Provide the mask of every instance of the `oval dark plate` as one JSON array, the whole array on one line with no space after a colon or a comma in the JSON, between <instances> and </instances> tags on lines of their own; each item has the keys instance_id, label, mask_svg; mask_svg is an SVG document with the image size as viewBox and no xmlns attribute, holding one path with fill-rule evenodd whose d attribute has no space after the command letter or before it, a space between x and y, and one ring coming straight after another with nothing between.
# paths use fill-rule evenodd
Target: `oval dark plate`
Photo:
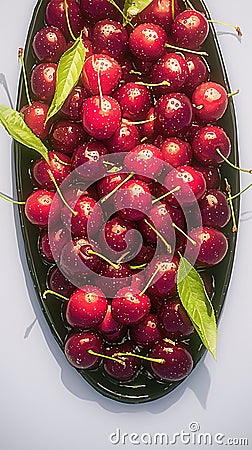
<instances>
[{"instance_id":1,"label":"oval dark plate","mask_svg":"<svg viewBox=\"0 0 252 450\"><path fill-rule=\"evenodd\" d=\"M43 261L39 254L37 245L39 230L28 222L24 214L24 209L20 207L20 220L29 269L41 308L54 336L62 350L69 331L63 323L61 313L61 302L49 297L45 301L41 295L46 288L46 276L50 266ZM156 380L144 370L133 380L126 383L121 383L113 380L104 374L102 368L100 367L94 370L79 371L80 375L101 394L117 401L128 403L139 403L151 401L167 395L182 382L163 383ZM213 303L217 318L219 318L225 299L232 271L236 241L236 233L232 233L232 226L230 222L224 231L229 241L229 250L224 260L216 268L210 269L215 281L215 290L213 298ZM30 165L37 157L35 152L24 147L15 142L14 147L15 171L18 198L23 201L31 192L33 187L29 172ZM221 83L230 93L230 88L223 60L214 28L210 25L210 34L203 48L209 53L208 61L211 68L211 80ZM30 73L35 61L32 49L32 41L36 32L44 26L44 13L48 1L39 0L35 8L28 33L25 50L25 61L28 74ZM230 159L234 164L239 164L235 113L232 99L230 99L227 111L219 123L226 131L232 141L232 154ZM222 180L227 177L235 193L239 191L239 173L225 164L221 167ZM195 367L205 353L205 349L198 337L194 336L190 341ZM24 89L23 77L21 76L19 85L17 105L18 111L27 102ZM199 0L194 0L194 7L200 11L204 11L207 17L210 18L209 14L203 1ZM239 213L239 199L235 199L234 204L237 220Z\"/></svg>"}]
</instances>

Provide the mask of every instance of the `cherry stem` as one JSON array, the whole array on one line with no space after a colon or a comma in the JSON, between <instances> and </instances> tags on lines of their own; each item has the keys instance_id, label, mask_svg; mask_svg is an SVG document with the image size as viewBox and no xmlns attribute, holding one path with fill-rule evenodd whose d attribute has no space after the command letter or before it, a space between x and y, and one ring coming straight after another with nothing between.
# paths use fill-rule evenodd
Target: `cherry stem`
<instances>
[{"instance_id":1,"label":"cherry stem","mask_svg":"<svg viewBox=\"0 0 252 450\"><path fill-rule=\"evenodd\" d=\"M71 164L61 160L55 153L54 158L54 159L60 163L61 164L67 166L71 166Z\"/></svg>"},{"instance_id":2,"label":"cherry stem","mask_svg":"<svg viewBox=\"0 0 252 450\"><path fill-rule=\"evenodd\" d=\"M116 3L116 2L113 1L115 0L108 0L108 2L112 4L119 12L122 16L126 23L125 24L125 25L129 24L133 29L134 27L127 16L124 13L121 9Z\"/></svg>"},{"instance_id":3,"label":"cherry stem","mask_svg":"<svg viewBox=\"0 0 252 450\"><path fill-rule=\"evenodd\" d=\"M132 265L131 264L130 269L134 270L141 269L145 268L147 265L147 263L144 263L140 265L134 265L136 266Z\"/></svg>"},{"instance_id":4,"label":"cherry stem","mask_svg":"<svg viewBox=\"0 0 252 450\"><path fill-rule=\"evenodd\" d=\"M167 248L168 253L170 254L171 252L171 247L170 245L158 230L146 219L144 219L145 223L152 229L152 231L156 233L156 234L161 240Z\"/></svg>"},{"instance_id":5,"label":"cherry stem","mask_svg":"<svg viewBox=\"0 0 252 450\"><path fill-rule=\"evenodd\" d=\"M68 298L57 292L52 290L45 290L43 293L43 297L45 300L48 294L54 295L65 301L69 301L69 298Z\"/></svg>"},{"instance_id":6,"label":"cherry stem","mask_svg":"<svg viewBox=\"0 0 252 450\"><path fill-rule=\"evenodd\" d=\"M229 26L233 28L234 28L237 33L239 37L242 37L242 32L239 26L232 24L227 23L222 21L210 20L207 21L210 23L218 24L222 25Z\"/></svg>"},{"instance_id":7,"label":"cherry stem","mask_svg":"<svg viewBox=\"0 0 252 450\"><path fill-rule=\"evenodd\" d=\"M48 174L55 187L57 192L65 206L67 207L74 216L77 216L78 214L78 212L73 210L67 202L64 197L59 187L51 170L49 169L47 170Z\"/></svg>"},{"instance_id":8,"label":"cherry stem","mask_svg":"<svg viewBox=\"0 0 252 450\"><path fill-rule=\"evenodd\" d=\"M162 339L167 343L169 343L175 346L177 344L175 342L168 338L167 338Z\"/></svg>"},{"instance_id":9,"label":"cherry stem","mask_svg":"<svg viewBox=\"0 0 252 450\"><path fill-rule=\"evenodd\" d=\"M100 104L101 109L103 109L103 97L101 84L100 75L100 66L98 66L97 75L98 87L100 99L101 106ZM94 63L94 55L93 57L93 65Z\"/></svg>"},{"instance_id":10,"label":"cherry stem","mask_svg":"<svg viewBox=\"0 0 252 450\"><path fill-rule=\"evenodd\" d=\"M0 193L0 198L1 198L13 204L20 205L24 205L27 203L23 201L18 201L14 200L7 196L2 193Z\"/></svg>"},{"instance_id":11,"label":"cherry stem","mask_svg":"<svg viewBox=\"0 0 252 450\"><path fill-rule=\"evenodd\" d=\"M195 8L189 0L186 0L187 5L188 3L189 8L195 11L197 10Z\"/></svg>"},{"instance_id":12,"label":"cherry stem","mask_svg":"<svg viewBox=\"0 0 252 450\"><path fill-rule=\"evenodd\" d=\"M103 203L109 199L112 196L128 181L134 176L134 173L131 173L120 183L109 193L101 199L101 203Z\"/></svg>"},{"instance_id":13,"label":"cherry stem","mask_svg":"<svg viewBox=\"0 0 252 450\"><path fill-rule=\"evenodd\" d=\"M176 187L170 191L157 198L152 201L152 204L154 204L172 194L180 190L181 188L181 186L178 186Z\"/></svg>"},{"instance_id":14,"label":"cherry stem","mask_svg":"<svg viewBox=\"0 0 252 450\"><path fill-rule=\"evenodd\" d=\"M26 71L23 54L23 48L19 48L18 53L18 57L21 63L22 67L24 82L25 86L25 90L28 103L29 107L32 104L29 92L27 77Z\"/></svg>"},{"instance_id":15,"label":"cherry stem","mask_svg":"<svg viewBox=\"0 0 252 450\"><path fill-rule=\"evenodd\" d=\"M117 270L121 267L119 266L121 265L114 263L105 256L100 253L95 251L91 249L87 249L86 252L87 255L94 255L99 257L105 261L115 269Z\"/></svg>"},{"instance_id":16,"label":"cherry stem","mask_svg":"<svg viewBox=\"0 0 252 450\"><path fill-rule=\"evenodd\" d=\"M172 20L173 22L175 18L175 0L172 0L171 5Z\"/></svg>"},{"instance_id":17,"label":"cherry stem","mask_svg":"<svg viewBox=\"0 0 252 450\"><path fill-rule=\"evenodd\" d=\"M209 56L207 52L201 51L203 52L199 51L196 51L189 49L179 47L166 43L165 46L171 48L172 48L179 51L191 53L196 54L202 56Z\"/></svg>"},{"instance_id":18,"label":"cherry stem","mask_svg":"<svg viewBox=\"0 0 252 450\"><path fill-rule=\"evenodd\" d=\"M242 172L243 172L247 173L252 174L252 169L244 169L239 167L235 165L224 156L219 149L220 148L216 148L216 152L221 156L223 160L233 168Z\"/></svg>"},{"instance_id":19,"label":"cherry stem","mask_svg":"<svg viewBox=\"0 0 252 450\"><path fill-rule=\"evenodd\" d=\"M165 362L166 361L162 358L154 358L148 357L141 355L136 354L129 352L124 352L126 353L120 352L119 352L114 355L119 356L129 356L138 358L149 361L149 362L153 362L161 364L164 364Z\"/></svg>"},{"instance_id":20,"label":"cherry stem","mask_svg":"<svg viewBox=\"0 0 252 450\"><path fill-rule=\"evenodd\" d=\"M69 17L68 5L67 0L64 0L64 4L66 17L67 25L69 33L71 37L75 42L76 40L76 38L72 30Z\"/></svg>"},{"instance_id":21,"label":"cherry stem","mask_svg":"<svg viewBox=\"0 0 252 450\"><path fill-rule=\"evenodd\" d=\"M147 83L140 81L136 81L135 84L144 86L153 87L165 86L169 86L172 84L169 81L165 80L161 81L163 82L155 83Z\"/></svg>"},{"instance_id":22,"label":"cherry stem","mask_svg":"<svg viewBox=\"0 0 252 450\"><path fill-rule=\"evenodd\" d=\"M129 73L132 74L142 76L142 73L140 71L136 71L132 69L132 71L131 69Z\"/></svg>"},{"instance_id":23,"label":"cherry stem","mask_svg":"<svg viewBox=\"0 0 252 450\"><path fill-rule=\"evenodd\" d=\"M198 243L194 240L184 232L184 230L179 227L173 222L172 221L172 226L187 238L189 241L190 243L191 241L192 245L196 246L197 244Z\"/></svg>"},{"instance_id":24,"label":"cherry stem","mask_svg":"<svg viewBox=\"0 0 252 450\"><path fill-rule=\"evenodd\" d=\"M140 121L129 121L127 122L131 125L142 125L153 121L157 118L154 117L150 117L152 118L146 120Z\"/></svg>"},{"instance_id":25,"label":"cherry stem","mask_svg":"<svg viewBox=\"0 0 252 450\"><path fill-rule=\"evenodd\" d=\"M147 139L148 141L148 137L146 136L144 136L141 140L140 142L142 143L146 141Z\"/></svg>"},{"instance_id":26,"label":"cherry stem","mask_svg":"<svg viewBox=\"0 0 252 450\"><path fill-rule=\"evenodd\" d=\"M229 200L230 202L244 193L249 189L252 187L252 183L251 183L241 191L238 193L228 198L228 202Z\"/></svg>"},{"instance_id":27,"label":"cherry stem","mask_svg":"<svg viewBox=\"0 0 252 450\"><path fill-rule=\"evenodd\" d=\"M145 294L145 293L151 285L153 281L160 269L158 264L157 268L156 269L148 281L145 287L140 293L139 295L141 296Z\"/></svg>"},{"instance_id":28,"label":"cherry stem","mask_svg":"<svg viewBox=\"0 0 252 450\"><path fill-rule=\"evenodd\" d=\"M106 359L108 359L114 361L118 363L120 363L120 364L125 366L125 362L121 360L115 358L111 356L105 355L95 352L91 349L89 349L88 352L89 354L99 357Z\"/></svg>"},{"instance_id":29,"label":"cherry stem","mask_svg":"<svg viewBox=\"0 0 252 450\"><path fill-rule=\"evenodd\" d=\"M237 233L238 229L235 216L234 208L232 200L233 200L231 193L231 187L227 179L225 177L226 189L228 196L228 200L230 204L231 216L232 216L233 226L232 231Z\"/></svg>"},{"instance_id":30,"label":"cherry stem","mask_svg":"<svg viewBox=\"0 0 252 450\"><path fill-rule=\"evenodd\" d=\"M240 93L240 91L238 88L237 90L231 93L229 93L228 92L227 97L230 98Z\"/></svg>"}]
</instances>

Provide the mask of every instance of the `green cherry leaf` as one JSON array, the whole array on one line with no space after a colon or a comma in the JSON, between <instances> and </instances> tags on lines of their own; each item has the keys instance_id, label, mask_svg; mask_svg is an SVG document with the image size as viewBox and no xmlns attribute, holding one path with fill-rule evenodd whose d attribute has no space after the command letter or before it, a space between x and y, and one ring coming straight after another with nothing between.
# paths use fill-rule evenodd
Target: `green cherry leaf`
<instances>
[{"instance_id":1,"label":"green cherry leaf","mask_svg":"<svg viewBox=\"0 0 252 450\"><path fill-rule=\"evenodd\" d=\"M128 17L129 20L135 16L140 13L148 6L152 3L153 0L125 0L125 2L123 12L124 16Z\"/></svg>"},{"instance_id":2,"label":"green cherry leaf","mask_svg":"<svg viewBox=\"0 0 252 450\"><path fill-rule=\"evenodd\" d=\"M193 267L187 259L181 256L180 262L178 267L177 282L178 293L182 304L186 311L194 327L206 348L210 351L216 360L217 328L215 314L211 302L206 293L203 281L196 269Z\"/></svg>"},{"instance_id":3,"label":"green cherry leaf","mask_svg":"<svg viewBox=\"0 0 252 450\"><path fill-rule=\"evenodd\" d=\"M0 122L4 127L11 137L16 141L27 147L31 148L35 150L49 163L48 153L47 149L43 143L32 131L26 124L23 118L22 114L15 110L0 104Z\"/></svg>"},{"instance_id":4,"label":"green cherry leaf","mask_svg":"<svg viewBox=\"0 0 252 450\"><path fill-rule=\"evenodd\" d=\"M83 66L85 58L86 50L83 44L82 35L80 35L73 45L62 56L58 64L56 75L56 84L55 93L53 98L49 109L47 115L46 122L52 117L60 110L68 96L71 92L78 82Z\"/></svg>"}]
</instances>

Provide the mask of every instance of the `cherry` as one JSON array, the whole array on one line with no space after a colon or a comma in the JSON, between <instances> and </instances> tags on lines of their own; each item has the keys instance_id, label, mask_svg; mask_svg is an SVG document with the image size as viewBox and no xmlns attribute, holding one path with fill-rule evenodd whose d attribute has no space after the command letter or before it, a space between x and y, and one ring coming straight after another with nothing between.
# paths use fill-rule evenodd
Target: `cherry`
<instances>
[{"instance_id":1,"label":"cherry","mask_svg":"<svg viewBox=\"0 0 252 450\"><path fill-rule=\"evenodd\" d=\"M209 81L209 82L202 83L198 86L197 86L192 95L193 110L196 116L201 120L208 122L214 122L220 119L224 114L228 105L228 98L227 93L224 87L217 83Z\"/></svg>"},{"instance_id":2,"label":"cherry","mask_svg":"<svg viewBox=\"0 0 252 450\"><path fill-rule=\"evenodd\" d=\"M104 166L102 157L108 153L107 149L103 143L98 141L90 141L76 148L72 156L72 170L76 170L80 178L83 179L92 180L97 177L101 178L106 170Z\"/></svg>"},{"instance_id":3,"label":"cherry","mask_svg":"<svg viewBox=\"0 0 252 450\"><path fill-rule=\"evenodd\" d=\"M44 258L51 262L59 261L59 256L63 247L68 241L68 237L65 228L60 224L55 227L49 228L49 230L43 230L40 236L39 243L39 248L40 252Z\"/></svg>"},{"instance_id":4,"label":"cherry","mask_svg":"<svg viewBox=\"0 0 252 450\"><path fill-rule=\"evenodd\" d=\"M124 325L120 324L113 318L111 310L111 304L109 303L108 302L106 314L103 320L96 328L104 336L109 334L114 335L115 333L123 330L124 334L126 332L126 328Z\"/></svg>"},{"instance_id":5,"label":"cherry","mask_svg":"<svg viewBox=\"0 0 252 450\"><path fill-rule=\"evenodd\" d=\"M116 192L115 197L115 205L119 215L128 220L137 221L142 220L151 208L152 200L150 192L147 184L139 180L129 180Z\"/></svg>"},{"instance_id":6,"label":"cherry","mask_svg":"<svg viewBox=\"0 0 252 450\"><path fill-rule=\"evenodd\" d=\"M66 312L66 320L72 327L83 328L83 329L93 327L101 323L105 316L107 308L107 302L106 298L103 293L100 289L94 286L90 285L86 285L74 291L67 303Z\"/></svg>"},{"instance_id":7,"label":"cherry","mask_svg":"<svg viewBox=\"0 0 252 450\"><path fill-rule=\"evenodd\" d=\"M127 50L128 35L126 30L120 23L113 20L106 19L96 23L93 29L93 34L92 32L93 40L93 44L95 48L96 52L106 54L111 56L117 58L123 54Z\"/></svg>"},{"instance_id":8,"label":"cherry","mask_svg":"<svg viewBox=\"0 0 252 450\"><path fill-rule=\"evenodd\" d=\"M208 34L209 30L209 25L207 20L203 14L198 11L192 10L185 10L176 16L172 25L172 36L175 42L175 44L192 50L196 50L202 45L206 38Z\"/></svg>"},{"instance_id":9,"label":"cherry","mask_svg":"<svg viewBox=\"0 0 252 450\"><path fill-rule=\"evenodd\" d=\"M210 167L200 166L196 164L193 164L193 167L198 171L202 173L205 179L206 183L206 189L219 189L220 185L220 174L217 168L215 167Z\"/></svg>"},{"instance_id":10,"label":"cherry","mask_svg":"<svg viewBox=\"0 0 252 450\"><path fill-rule=\"evenodd\" d=\"M83 114L82 118L83 124L84 129L93 137L97 139L108 139L112 137L112 136L120 125L121 121L121 111L119 103L113 98L109 96L102 96L102 100L99 96L93 96L85 100L83 104Z\"/></svg>"},{"instance_id":11,"label":"cherry","mask_svg":"<svg viewBox=\"0 0 252 450\"><path fill-rule=\"evenodd\" d=\"M118 264L118 268L116 268L107 263L103 263L100 272L100 276L98 275L96 283L97 285L101 285L102 288L108 298L112 298L116 293L119 290L125 286L129 285L131 280L132 274L129 264L123 263Z\"/></svg>"},{"instance_id":12,"label":"cherry","mask_svg":"<svg viewBox=\"0 0 252 450\"><path fill-rule=\"evenodd\" d=\"M170 33L173 20L172 13L172 0L155 0L150 3L151 4L140 13L139 18L142 23L153 23L161 26L165 29L167 33ZM180 12L180 9L177 0L174 0L174 14L175 18Z\"/></svg>"},{"instance_id":13,"label":"cherry","mask_svg":"<svg viewBox=\"0 0 252 450\"><path fill-rule=\"evenodd\" d=\"M115 97L119 103L121 107L122 111L122 115L125 119L141 121L146 118L147 115L152 104L152 99L149 91L147 87L139 85L133 82L129 82L121 86L115 93Z\"/></svg>"},{"instance_id":14,"label":"cherry","mask_svg":"<svg viewBox=\"0 0 252 450\"><path fill-rule=\"evenodd\" d=\"M110 174L104 177L97 182L97 189L100 196L101 197L103 197L107 195L123 182L126 178L128 174L122 173L116 173L114 174Z\"/></svg>"},{"instance_id":15,"label":"cherry","mask_svg":"<svg viewBox=\"0 0 252 450\"><path fill-rule=\"evenodd\" d=\"M91 95L95 95L100 94L100 89L103 94L110 94L114 91L118 84L122 75L122 71L120 65L115 59L108 55L104 54L94 54L86 59L84 63L81 77L83 85Z\"/></svg>"},{"instance_id":16,"label":"cherry","mask_svg":"<svg viewBox=\"0 0 252 450\"><path fill-rule=\"evenodd\" d=\"M88 352L91 350L96 353L102 353L103 349L103 338L96 332L91 330L72 334L67 338L64 349L66 357L70 364L79 369L88 369L96 366L99 361L99 356L94 355Z\"/></svg>"},{"instance_id":17,"label":"cherry","mask_svg":"<svg viewBox=\"0 0 252 450\"><path fill-rule=\"evenodd\" d=\"M217 152L217 148L222 154L226 159L230 155L231 149L231 143L229 138L226 133L220 126L211 125L202 128L196 132L195 136L192 143L193 151L195 157L199 163L205 166L217 166L224 161L220 154Z\"/></svg>"},{"instance_id":18,"label":"cherry","mask_svg":"<svg viewBox=\"0 0 252 450\"><path fill-rule=\"evenodd\" d=\"M210 227L203 226L192 229L189 233L189 237L194 241L195 241L196 245L193 245L190 241L188 244L188 251L190 256L190 260L195 259L198 266L212 266L218 264L225 256L227 252L228 248L228 242L226 236L220 231L214 228Z\"/></svg>"},{"instance_id":19,"label":"cherry","mask_svg":"<svg viewBox=\"0 0 252 450\"><path fill-rule=\"evenodd\" d=\"M75 148L83 143L86 137L86 134L81 124L77 123L73 121L66 121L62 120L64 121L59 121L54 124L50 133L50 140L54 150L61 152L65 154L71 154Z\"/></svg>"},{"instance_id":20,"label":"cherry","mask_svg":"<svg viewBox=\"0 0 252 450\"><path fill-rule=\"evenodd\" d=\"M209 70L206 64L200 56L193 54L187 54L186 57L185 61L187 65L188 69L187 77L183 88L188 95L191 95L196 87L202 83L207 81L209 77Z\"/></svg>"},{"instance_id":21,"label":"cherry","mask_svg":"<svg viewBox=\"0 0 252 450\"><path fill-rule=\"evenodd\" d=\"M156 273L151 285L148 290L148 294L152 299L152 296L162 298L172 297L176 292L176 280L179 261L177 257L173 257L164 254L154 258L146 269L146 276L149 280L153 274Z\"/></svg>"},{"instance_id":22,"label":"cherry","mask_svg":"<svg viewBox=\"0 0 252 450\"><path fill-rule=\"evenodd\" d=\"M81 121L82 115L82 107L84 99L86 99L88 95L87 94L86 89L80 86L77 86L73 88L73 89L66 100L61 109L61 112L65 118L75 121Z\"/></svg>"},{"instance_id":23,"label":"cherry","mask_svg":"<svg viewBox=\"0 0 252 450\"><path fill-rule=\"evenodd\" d=\"M135 172L139 175L145 179L152 179L158 177L162 171L163 167L163 156L161 151L155 146L151 144L145 144L145 143L137 146L130 151L126 156L124 162L125 167L127 171L131 172Z\"/></svg>"},{"instance_id":24,"label":"cherry","mask_svg":"<svg viewBox=\"0 0 252 450\"><path fill-rule=\"evenodd\" d=\"M193 117L191 123L181 131L181 132L177 134L177 137L181 138L183 140L188 141L191 145L197 131L201 128L204 127L205 123L201 121L197 118Z\"/></svg>"},{"instance_id":25,"label":"cherry","mask_svg":"<svg viewBox=\"0 0 252 450\"><path fill-rule=\"evenodd\" d=\"M165 81L168 84L156 87L155 90L158 94L165 94L171 92L175 92L181 90L182 87L187 79L188 73L188 67L184 57L179 54L175 53L167 53L153 65L151 73L151 82L157 84L161 83Z\"/></svg>"},{"instance_id":26,"label":"cherry","mask_svg":"<svg viewBox=\"0 0 252 450\"><path fill-rule=\"evenodd\" d=\"M85 238L81 237L82 238L75 238L71 241L65 244L61 251L60 256L59 266L61 270L67 277L73 281L75 281L79 284L84 276L88 275L90 278L90 272L99 272L101 265L101 259L96 255L88 251L93 250L93 243L89 240Z\"/></svg>"},{"instance_id":27,"label":"cherry","mask_svg":"<svg viewBox=\"0 0 252 450\"><path fill-rule=\"evenodd\" d=\"M34 67L32 71L31 78L31 88L34 95L38 100L49 102L51 101L54 95L56 83L56 76L57 64L53 63L42 63Z\"/></svg>"},{"instance_id":28,"label":"cherry","mask_svg":"<svg viewBox=\"0 0 252 450\"><path fill-rule=\"evenodd\" d=\"M136 246L136 244L133 236L130 230L136 230L133 224L121 218L116 216L111 219L107 222L105 226L104 233L100 231L99 242L102 248L107 245L108 245L111 250L118 252L122 252L126 250L131 252Z\"/></svg>"},{"instance_id":29,"label":"cherry","mask_svg":"<svg viewBox=\"0 0 252 450\"><path fill-rule=\"evenodd\" d=\"M177 186L180 186L180 190L173 194L167 197L167 200L176 206L177 204L185 206L192 204L197 200L201 199L205 193L206 189L206 182L204 177L201 172L199 172L191 166L180 166L170 172L166 177L164 183L168 191L172 189Z\"/></svg>"},{"instance_id":30,"label":"cherry","mask_svg":"<svg viewBox=\"0 0 252 450\"><path fill-rule=\"evenodd\" d=\"M194 328L186 312L180 301L177 297L164 302L158 314L158 323L162 331L165 335L170 337L174 339L183 339L188 337L194 332Z\"/></svg>"},{"instance_id":31,"label":"cherry","mask_svg":"<svg viewBox=\"0 0 252 450\"><path fill-rule=\"evenodd\" d=\"M59 186L70 173L71 171L71 161L68 156L58 152L48 152L49 166L43 157L36 160L32 167L32 175L34 179L40 187L50 190L55 190L55 186L51 179L49 175L48 170L50 170L54 177L54 178Z\"/></svg>"},{"instance_id":32,"label":"cherry","mask_svg":"<svg viewBox=\"0 0 252 450\"><path fill-rule=\"evenodd\" d=\"M111 308L113 318L118 322L123 324L128 325L140 322L149 314L151 307L151 303L149 297L137 290L130 287L124 287L118 291L112 301Z\"/></svg>"},{"instance_id":33,"label":"cherry","mask_svg":"<svg viewBox=\"0 0 252 450\"><path fill-rule=\"evenodd\" d=\"M192 150L190 144L187 142L175 137L165 138L160 148L165 162L171 166L176 168L180 166L187 165L191 165L192 155Z\"/></svg>"},{"instance_id":34,"label":"cherry","mask_svg":"<svg viewBox=\"0 0 252 450\"><path fill-rule=\"evenodd\" d=\"M32 101L31 105L27 105L20 110L23 115L24 120L28 127L32 130L34 134L42 140L46 138L50 130L52 124L52 120L49 120L45 126L45 122L49 108L48 104L36 101Z\"/></svg>"},{"instance_id":35,"label":"cherry","mask_svg":"<svg viewBox=\"0 0 252 450\"><path fill-rule=\"evenodd\" d=\"M230 219L231 215L226 195L220 191L212 189L207 191L206 192L204 197L200 200L199 205L202 218L202 224L205 226L217 228L223 228L227 224Z\"/></svg>"},{"instance_id":36,"label":"cherry","mask_svg":"<svg viewBox=\"0 0 252 450\"><path fill-rule=\"evenodd\" d=\"M155 254L155 247L151 245L147 244L142 244L140 250L132 260L131 262L133 266L138 266L144 264L148 264L153 258Z\"/></svg>"},{"instance_id":37,"label":"cherry","mask_svg":"<svg viewBox=\"0 0 252 450\"><path fill-rule=\"evenodd\" d=\"M163 28L156 24L152 23L145 23L139 25L134 28L129 37L129 47L133 55L141 60L148 61L154 61L158 59L164 55L165 51L165 44L167 40L167 35Z\"/></svg>"},{"instance_id":38,"label":"cherry","mask_svg":"<svg viewBox=\"0 0 252 450\"><path fill-rule=\"evenodd\" d=\"M155 112L154 107L151 107L147 114L145 120L147 121L146 122L140 125L140 130L143 137L148 139L149 143L151 141L153 141L156 136L155 125Z\"/></svg>"},{"instance_id":39,"label":"cherry","mask_svg":"<svg viewBox=\"0 0 252 450\"><path fill-rule=\"evenodd\" d=\"M121 324L117 324L117 330L111 333L101 333L105 340L109 343L115 343L117 344L121 342L126 336L128 329L127 327Z\"/></svg>"},{"instance_id":40,"label":"cherry","mask_svg":"<svg viewBox=\"0 0 252 450\"><path fill-rule=\"evenodd\" d=\"M58 28L54 27L46 26L48 27L44 27L37 32L34 37L32 46L36 57L39 61L44 62L54 62L54 63L58 62L63 53L66 51L66 40L63 33Z\"/></svg>"},{"instance_id":41,"label":"cherry","mask_svg":"<svg viewBox=\"0 0 252 450\"><path fill-rule=\"evenodd\" d=\"M131 150L140 143L140 134L138 129L136 125L129 123L127 120L123 119L120 126L113 135L106 143L110 153L114 153L127 152Z\"/></svg>"},{"instance_id":42,"label":"cherry","mask_svg":"<svg viewBox=\"0 0 252 450\"><path fill-rule=\"evenodd\" d=\"M147 316L139 323L135 324L130 327L130 336L132 341L136 344L144 347L148 347L152 346L155 342L160 340L162 337L158 327L158 319L156 314L151 313Z\"/></svg>"},{"instance_id":43,"label":"cherry","mask_svg":"<svg viewBox=\"0 0 252 450\"><path fill-rule=\"evenodd\" d=\"M45 16L47 24L53 26L58 27L64 34L66 38L69 38L70 36L66 18L65 4L63 0L50 0L46 8ZM83 27L83 21L80 9L79 3L75 0L67 0L68 12L69 19L72 32L77 37L80 33Z\"/></svg>"},{"instance_id":44,"label":"cherry","mask_svg":"<svg viewBox=\"0 0 252 450\"><path fill-rule=\"evenodd\" d=\"M65 205L62 209L61 213L61 217L63 222L67 227L71 229L71 232L74 237L88 237L88 235L95 235L98 231L102 223L103 219L103 215L102 210L98 203L92 198L85 195L80 195L78 199L74 199L73 201L69 202L70 206L74 205L75 216Z\"/></svg>"},{"instance_id":45,"label":"cherry","mask_svg":"<svg viewBox=\"0 0 252 450\"><path fill-rule=\"evenodd\" d=\"M100 20L103 19L111 17L115 17L117 15L117 11L113 5L107 0L80 0L80 6L84 17L86 17L90 20L95 23ZM120 1L119 4L121 3Z\"/></svg>"},{"instance_id":46,"label":"cherry","mask_svg":"<svg viewBox=\"0 0 252 450\"><path fill-rule=\"evenodd\" d=\"M25 214L28 220L33 224L43 228L48 226L48 222L50 215L51 208L55 193L51 192L44 189L37 189L30 194L26 201L25 208Z\"/></svg>"},{"instance_id":47,"label":"cherry","mask_svg":"<svg viewBox=\"0 0 252 450\"><path fill-rule=\"evenodd\" d=\"M155 123L158 129L163 136L167 136L176 135L178 131L182 130L190 124L192 119L192 106L190 101L188 97L181 93L170 93L160 97L160 98L156 104L155 107L156 122Z\"/></svg>"},{"instance_id":48,"label":"cherry","mask_svg":"<svg viewBox=\"0 0 252 450\"><path fill-rule=\"evenodd\" d=\"M92 41L89 39L87 39L83 37L82 39L84 47L85 47L85 51L86 51L85 55L85 59L86 59L93 55L94 52L93 47Z\"/></svg>"},{"instance_id":49,"label":"cherry","mask_svg":"<svg viewBox=\"0 0 252 450\"><path fill-rule=\"evenodd\" d=\"M122 362L122 363L108 359L104 359L104 371L110 376L115 379L123 381L129 380L133 378L137 373L140 368L141 364L141 359L131 356L134 353L139 354L139 352L133 344L129 341L125 341L125 342L112 347L106 350L105 355L113 357ZM123 354L130 353L130 355L119 356L117 354L122 352Z\"/></svg>"},{"instance_id":50,"label":"cherry","mask_svg":"<svg viewBox=\"0 0 252 450\"><path fill-rule=\"evenodd\" d=\"M128 56L124 56L120 57L120 63L122 71L121 83L125 83L133 81L137 80L136 79L136 75L132 72L134 72L134 67L131 58Z\"/></svg>"},{"instance_id":51,"label":"cherry","mask_svg":"<svg viewBox=\"0 0 252 450\"><path fill-rule=\"evenodd\" d=\"M193 367L193 360L191 355L187 349L184 345L180 343L176 344L168 339L164 339L156 343L150 351L148 356L154 358L162 358L164 361L163 365L155 362L150 362L150 368L154 375L160 379L166 381L179 381L183 379L188 376L191 371Z\"/></svg>"},{"instance_id":52,"label":"cherry","mask_svg":"<svg viewBox=\"0 0 252 450\"><path fill-rule=\"evenodd\" d=\"M48 279L48 283L49 289L50 289L66 297L70 297L74 291L75 290L75 286L70 282L68 278L64 276L64 275L59 269L56 265L49 272Z\"/></svg>"},{"instance_id":53,"label":"cherry","mask_svg":"<svg viewBox=\"0 0 252 450\"><path fill-rule=\"evenodd\" d=\"M46 261L51 263L55 262L55 261L50 244L48 232L47 230L42 230L42 231L39 237L39 250L40 254Z\"/></svg>"}]
</instances>

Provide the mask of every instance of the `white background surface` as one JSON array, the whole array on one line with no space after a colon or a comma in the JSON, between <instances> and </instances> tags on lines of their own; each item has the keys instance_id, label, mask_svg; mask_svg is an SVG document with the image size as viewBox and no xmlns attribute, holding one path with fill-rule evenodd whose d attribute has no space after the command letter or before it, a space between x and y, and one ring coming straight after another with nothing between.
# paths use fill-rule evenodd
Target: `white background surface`
<instances>
[{"instance_id":1,"label":"white background surface","mask_svg":"<svg viewBox=\"0 0 252 450\"><path fill-rule=\"evenodd\" d=\"M143 405L123 405L104 398L85 383L67 363L53 339L38 307L32 289L28 289L18 249L13 210L12 206L4 201L0 202L0 233L1 333L0 408L0 450L95 450L117 448L134 448L134 445L111 445L109 435L117 428L126 433L146 433L164 432L171 436L182 429L186 431L193 420L199 423L201 432L222 433L227 437L248 437L252 449L251 412L251 376L252 372L251 329L252 305L251 282L251 254L252 190L242 197L241 218L237 251L233 275L219 329L218 356L217 364L208 354L185 383L168 396L155 402ZM251 136L251 80L252 4L250 0L221 0L206 0L213 18L239 24L244 34L241 44L230 29L218 25L219 38L233 90L241 89L240 95L235 98L238 121L241 162L244 167L252 167ZM16 97L19 70L17 48L23 46L35 1L26 0L1 1L0 26L0 72L5 73L13 101ZM0 127L0 191L12 194L12 177L10 139ZM0 103L8 105L5 93L0 85ZM252 181L248 175L242 175L243 187ZM172 446L180 450L185 447L181 444ZM220 448L216 443L211 448ZM137 448L149 447L143 444Z\"/></svg>"}]
</instances>

